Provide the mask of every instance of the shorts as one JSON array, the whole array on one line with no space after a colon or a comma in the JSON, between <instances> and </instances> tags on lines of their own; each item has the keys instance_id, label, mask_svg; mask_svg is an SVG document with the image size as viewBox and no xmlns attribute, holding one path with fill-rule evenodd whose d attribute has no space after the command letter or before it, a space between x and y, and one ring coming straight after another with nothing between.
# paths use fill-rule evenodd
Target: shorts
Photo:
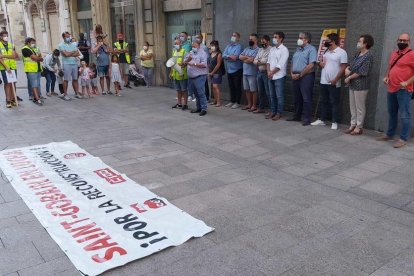
<instances>
[{"instance_id":1,"label":"shorts","mask_svg":"<svg viewBox=\"0 0 414 276\"><path fill-rule=\"evenodd\" d=\"M96 78L90 80L91 82L91 86L93 87L97 87L98 83L98 79Z\"/></svg>"},{"instance_id":2,"label":"shorts","mask_svg":"<svg viewBox=\"0 0 414 276\"><path fill-rule=\"evenodd\" d=\"M28 72L27 74L26 72L27 79L30 84L28 87L35 88L40 88L40 79L41 77L40 72Z\"/></svg>"},{"instance_id":3,"label":"shorts","mask_svg":"<svg viewBox=\"0 0 414 276\"><path fill-rule=\"evenodd\" d=\"M249 90L247 91L256 92L257 90L257 77L255 76L247 75L243 75L243 86L244 90Z\"/></svg>"},{"instance_id":4,"label":"shorts","mask_svg":"<svg viewBox=\"0 0 414 276\"><path fill-rule=\"evenodd\" d=\"M8 84L6 72L6 70L1 70L1 74L2 78L4 84ZM15 70L16 78L17 76L17 71L16 69L12 69L14 72Z\"/></svg>"},{"instance_id":5,"label":"shorts","mask_svg":"<svg viewBox=\"0 0 414 276\"><path fill-rule=\"evenodd\" d=\"M109 69L109 65L105 65L107 66L97 66L98 77L104 77L108 76Z\"/></svg>"},{"instance_id":6,"label":"shorts","mask_svg":"<svg viewBox=\"0 0 414 276\"><path fill-rule=\"evenodd\" d=\"M222 82L222 75L220 74L214 74L211 78L211 83L214 84L221 84Z\"/></svg>"},{"instance_id":7,"label":"shorts","mask_svg":"<svg viewBox=\"0 0 414 276\"><path fill-rule=\"evenodd\" d=\"M89 87L91 83L91 80L89 79L81 79L81 86L84 87Z\"/></svg>"},{"instance_id":8,"label":"shorts","mask_svg":"<svg viewBox=\"0 0 414 276\"><path fill-rule=\"evenodd\" d=\"M127 75L129 72L129 65L131 64L125 63L119 63L119 66L121 74L122 76L122 74Z\"/></svg>"},{"instance_id":9,"label":"shorts","mask_svg":"<svg viewBox=\"0 0 414 276\"><path fill-rule=\"evenodd\" d=\"M186 79L184 80L173 80L175 90L180 91L187 91L187 86L188 80Z\"/></svg>"},{"instance_id":10,"label":"shorts","mask_svg":"<svg viewBox=\"0 0 414 276\"><path fill-rule=\"evenodd\" d=\"M78 69L78 65L76 64L63 64L64 79L65 81L69 81L78 80L78 76L79 72Z\"/></svg>"}]
</instances>

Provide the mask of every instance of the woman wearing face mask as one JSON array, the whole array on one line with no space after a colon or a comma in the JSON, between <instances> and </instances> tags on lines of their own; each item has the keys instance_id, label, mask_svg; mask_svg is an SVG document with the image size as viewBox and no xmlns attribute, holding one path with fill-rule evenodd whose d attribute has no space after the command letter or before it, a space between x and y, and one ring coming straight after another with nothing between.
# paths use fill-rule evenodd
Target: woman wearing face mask
<instances>
[{"instance_id":1,"label":"woman wearing face mask","mask_svg":"<svg viewBox=\"0 0 414 276\"><path fill-rule=\"evenodd\" d=\"M370 73L373 62L373 57L371 51L369 50L374 44L374 40L371 35L361 35L357 44L357 50L358 50L349 66L345 69L345 83L349 85L350 113L351 111L351 126L344 132L353 135L360 135L363 131L363 126L366 110L366 99L368 92L370 80Z\"/></svg>"},{"instance_id":2,"label":"woman wearing face mask","mask_svg":"<svg viewBox=\"0 0 414 276\"><path fill-rule=\"evenodd\" d=\"M143 48L140 52L141 65L143 69L144 75L144 79L148 89L151 85L152 87L153 71L154 63L152 50L149 48L149 44L146 40L143 47Z\"/></svg>"},{"instance_id":3,"label":"woman wearing face mask","mask_svg":"<svg viewBox=\"0 0 414 276\"><path fill-rule=\"evenodd\" d=\"M222 77L225 72L224 65L222 58L222 54L220 50L218 41L216 40L215 40L210 43L211 55L209 66L209 73L208 75L211 81L213 87L214 101L209 104L214 105L217 107L221 107L221 98L220 94L221 94L219 86L222 82Z\"/></svg>"},{"instance_id":4,"label":"woman wearing face mask","mask_svg":"<svg viewBox=\"0 0 414 276\"><path fill-rule=\"evenodd\" d=\"M52 52L54 53L49 53L45 58L43 62L44 71L46 80L46 88L47 96L58 95L55 91L56 75L58 71L62 70L61 65L59 58L60 52L57 48Z\"/></svg>"}]
</instances>

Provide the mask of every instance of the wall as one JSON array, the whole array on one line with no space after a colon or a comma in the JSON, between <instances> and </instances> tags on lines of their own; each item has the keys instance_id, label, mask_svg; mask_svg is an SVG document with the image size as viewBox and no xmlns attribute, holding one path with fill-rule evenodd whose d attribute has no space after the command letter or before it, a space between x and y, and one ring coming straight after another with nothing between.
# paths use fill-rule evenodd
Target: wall
<instances>
[{"instance_id":1,"label":"wall","mask_svg":"<svg viewBox=\"0 0 414 276\"><path fill-rule=\"evenodd\" d=\"M10 28L11 34L8 35L12 38L12 39L17 51L19 52L19 48L20 49L24 46L24 42L26 35L26 31L24 27L24 21L23 8L22 4L18 1L10 2L6 1L7 8L7 12L9 16L10 24Z\"/></svg>"},{"instance_id":2,"label":"wall","mask_svg":"<svg viewBox=\"0 0 414 276\"><path fill-rule=\"evenodd\" d=\"M241 41L242 45L247 45L249 34L257 31L257 22L256 18L257 14L257 0L230 0L222 1L216 0L214 3L214 39L219 41L222 52L229 41L232 33L236 31L241 34ZM224 77L221 89L223 95L223 99L229 100L230 96L228 87L227 76Z\"/></svg>"}]
</instances>

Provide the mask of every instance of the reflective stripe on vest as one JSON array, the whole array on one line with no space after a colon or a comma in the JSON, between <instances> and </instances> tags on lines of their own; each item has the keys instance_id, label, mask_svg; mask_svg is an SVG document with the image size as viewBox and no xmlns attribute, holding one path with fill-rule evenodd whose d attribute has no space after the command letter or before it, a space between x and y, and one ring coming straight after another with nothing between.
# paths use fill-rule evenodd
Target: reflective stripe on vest
<instances>
[{"instance_id":1,"label":"reflective stripe on vest","mask_svg":"<svg viewBox=\"0 0 414 276\"><path fill-rule=\"evenodd\" d=\"M24 72L30 73L34 73L39 72L39 66L37 61L34 61L30 58L32 57L24 57L23 55L24 68ZM22 48L23 49L29 49L33 54L38 55L38 53L36 49L33 49L27 46L27 45ZM42 67L40 65L40 71L42 71Z\"/></svg>"},{"instance_id":2,"label":"reflective stripe on vest","mask_svg":"<svg viewBox=\"0 0 414 276\"><path fill-rule=\"evenodd\" d=\"M0 42L0 49L1 55L13 55L13 47L14 47L9 41L8 44L8 51L4 46L4 44ZM4 58L3 60L5 64L10 68L8 69L17 69L16 62L14 59ZM5 70L5 68L1 63L0 66L0 70Z\"/></svg>"},{"instance_id":3,"label":"reflective stripe on vest","mask_svg":"<svg viewBox=\"0 0 414 276\"><path fill-rule=\"evenodd\" d=\"M119 42L115 42L117 43L114 43L114 46L118 49L116 50L121 50L126 48L128 47L128 43L126 42L123 43L123 48L121 48L121 44ZM129 53L125 53L126 60L129 65L130 62L130 57ZM119 54L118 57L119 59Z\"/></svg>"},{"instance_id":4,"label":"reflective stripe on vest","mask_svg":"<svg viewBox=\"0 0 414 276\"><path fill-rule=\"evenodd\" d=\"M182 80L187 79L187 67L182 67L182 72L181 76L172 66L172 73L173 79L178 80ZM173 55L172 56L176 58L176 63L182 63L185 55L186 54L186 50L182 48L178 52L175 48L173 51Z\"/></svg>"}]
</instances>

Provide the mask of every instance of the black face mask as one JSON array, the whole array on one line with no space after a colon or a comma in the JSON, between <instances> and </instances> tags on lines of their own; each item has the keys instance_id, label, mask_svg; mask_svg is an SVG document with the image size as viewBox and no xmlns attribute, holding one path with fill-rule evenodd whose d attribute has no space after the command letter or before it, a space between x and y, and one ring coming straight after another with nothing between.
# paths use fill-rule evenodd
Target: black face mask
<instances>
[{"instance_id":1,"label":"black face mask","mask_svg":"<svg viewBox=\"0 0 414 276\"><path fill-rule=\"evenodd\" d=\"M254 44L254 41L250 40L249 43L250 48L251 47L254 46L255 42Z\"/></svg>"},{"instance_id":2,"label":"black face mask","mask_svg":"<svg viewBox=\"0 0 414 276\"><path fill-rule=\"evenodd\" d=\"M121 45L124 41L125 40L119 40L119 42Z\"/></svg>"},{"instance_id":3,"label":"black face mask","mask_svg":"<svg viewBox=\"0 0 414 276\"><path fill-rule=\"evenodd\" d=\"M325 42L324 45L324 46L328 48L332 45L330 43L332 42Z\"/></svg>"},{"instance_id":4,"label":"black face mask","mask_svg":"<svg viewBox=\"0 0 414 276\"><path fill-rule=\"evenodd\" d=\"M397 44L399 49L399 50L403 50L407 48L408 47L408 43L403 43L401 42Z\"/></svg>"}]
</instances>

